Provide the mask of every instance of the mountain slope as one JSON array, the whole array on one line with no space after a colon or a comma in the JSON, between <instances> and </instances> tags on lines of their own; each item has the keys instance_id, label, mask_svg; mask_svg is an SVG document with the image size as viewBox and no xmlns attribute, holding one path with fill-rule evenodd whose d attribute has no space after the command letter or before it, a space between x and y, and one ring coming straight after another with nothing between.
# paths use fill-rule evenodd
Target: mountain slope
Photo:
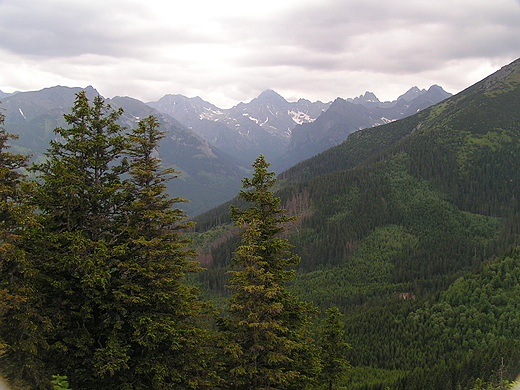
<instances>
[{"instance_id":1,"label":"mountain slope","mask_svg":"<svg viewBox=\"0 0 520 390\"><path fill-rule=\"evenodd\" d=\"M12 94L10 93L6 93L0 90L0 99L2 99Z\"/></svg>"},{"instance_id":2,"label":"mountain slope","mask_svg":"<svg viewBox=\"0 0 520 390\"><path fill-rule=\"evenodd\" d=\"M158 117L161 124L161 130L167 131L167 137L161 141L159 153L164 165L175 168L180 174L178 178L168 182L168 189L172 196L177 196L187 199L190 203L184 203L181 207L187 211L190 216L194 216L218 205L225 201L234 197L240 187L240 182L245 170L238 165L233 159L181 124L177 120L157 111L140 101L129 97L117 97L107 100L112 106L124 108L123 124L130 128L134 127L139 119L151 115Z\"/></svg>"},{"instance_id":3,"label":"mountain slope","mask_svg":"<svg viewBox=\"0 0 520 390\"><path fill-rule=\"evenodd\" d=\"M511 176L517 174L512 167L517 154L515 141L518 131L518 119L514 113L518 111L518 82L519 62L515 61L482 81L437 105L424 110L415 115L393 123L357 132L351 135L346 142L326 151L312 159L303 162L283 173L280 178L290 183L294 183L340 170L352 168L362 163L368 163L398 152L407 152L412 160L411 165L415 176L433 181L435 185L446 191L452 196L452 200L462 207L464 202L469 208L471 202L492 205L491 197L498 196L503 200L516 194L518 182ZM489 184L479 192L478 198L463 199L469 195L465 191L470 191L472 181L487 180L498 180L505 191L490 194ZM497 164L497 158L505 159L504 164ZM486 168L493 171L479 172Z\"/></svg>"},{"instance_id":4,"label":"mountain slope","mask_svg":"<svg viewBox=\"0 0 520 390\"><path fill-rule=\"evenodd\" d=\"M54 136L53 130L57 127L65 126L66 124L63 118L63 114L69 112L74 102L75 94L82 90L81 88L72 88L57 86L59 87L46 88L39 91L22 92L11 95L3 99L2 103L2 107L5 111L5 127L8 132L19 135L20 139L13 143L14 149L22 153L29 154L34 154L36 158L47 149L48 143ZM87 96L91 99L98 94L96 90L90 86L85 89Z\"/></svg>"},{"instance_id":5,"label":"mountain slope","mask_svg":"<svg viewBox=\"0 0 520 390\"><path fill-rule=\"evenodd\" d=\"M290 213L301 215L298 224L292 227L290 239L302 260L292 290L304 299L315 302L321 309L337 305L346 313L349 340L354 346L350 359L360 373L356 388L445 389L470 388L478 375L486 380L492 377L492 372L478 372L467 367L488 367L492 370L499 370L501 353L509 367L515 367L514 346L520 345L520 335L507 331L517 326L517 317L508 317L511 296L515 296L516 281L495 297L484 288L488 279L472 276L486 271L485 265L492 257L499 257L511 247L520 244L520 171L517 166L520 159L520 60L518 60L462 92L414 115L385 125L353 132L345 142L295 166L281 175L279 195ZM225 210L218 209L199 217L201 238L223 232L213 248L206 250L203 258L209 269L200 279L201 285L211 286L215 292L223 292L224 277L234 245L233 230L225 225ZM474 278L470 290L488 293L459 307L453 291L459 290L468 278ZM381 379L368 386L369 370L383 370L392 381ZM463 383L450 376L453 372L465 377ZM511 272L501 271L504 277L517 277ZM489 309L490 318L476 314ZM441 338L437 332L450 336Z\"/></svg>"},{"instance_id":6,"label":"mountain slope","mask_svg":"<svg viewBox=\"0 0 520 390\"><path fill-rule=\"evenodd\" d=\"M451 96L440 87L434 85L426 91L413 88L393 102L380 103L376 96L368 92L363 96L353 99L346 100L339 98L334 101L328 110L324 113L314 122L295 127L292 132L291 141L287 151L275 165L281 170L287 169L301 161L317 154L343 142L351 133L366 128L380 125L407 117L431 106Z\"/></svg>"}]
</instances>

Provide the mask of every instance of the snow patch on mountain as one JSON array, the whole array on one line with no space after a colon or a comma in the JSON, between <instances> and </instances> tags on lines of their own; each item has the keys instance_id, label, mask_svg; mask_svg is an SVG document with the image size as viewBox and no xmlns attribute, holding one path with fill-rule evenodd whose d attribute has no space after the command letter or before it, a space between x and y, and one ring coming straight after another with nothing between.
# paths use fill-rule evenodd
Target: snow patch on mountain
<instances>
[{"instance_id":1,"label":"snow patch on mountain","mask_svg":"<svg viewBox=\"0 0 520 390\"><path fill-rule=\"evenodd\" d=\"M301 111L288 111L288 113L292 118L293 121L299 125L306 123L310 123L314 121L316 119L311 117L306 113Z\"/></svg>"},{"instance_id":2,"label":"snow patch on mountain","mask_svg":"<svg viewBox=\"0 0 520 390\"><path fill-rule=\"evenodd\" d=\"M203 107L204 111L199 114L199 119L202 120L211 120L215 121L219 119L218 118L223 116L225 114L220 110L215 110L208 107Z\"/></svg>"}]
</instances>

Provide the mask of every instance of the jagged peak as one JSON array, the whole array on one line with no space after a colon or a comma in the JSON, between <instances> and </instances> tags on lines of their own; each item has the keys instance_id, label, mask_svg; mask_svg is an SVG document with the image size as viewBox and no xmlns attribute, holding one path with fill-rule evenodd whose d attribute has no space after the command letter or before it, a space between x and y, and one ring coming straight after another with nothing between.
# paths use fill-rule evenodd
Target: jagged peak
<instances>
[{"instance_id":1,"label":"jagged peak","mask_svg":"<svg viewBox=\"0 0 520 390\"><path fill-rule=\"evenodd\" d=\"M436 84L435 84L431 86L430 87L428 90L429 91L436 90L440 90L444 91L444 89L440 86Z\"/></svg>"},{"instance_id":2,"label":"jagged peak","mask_svg":"<svg viewBox=\"0 0 520 390\"><path fill-rule=\"evenodd\" d=\"M360 100L361 98L364 99L365 101L378 102L379 102L379 100L376 95L372 92L368 91L366 91L364 95L360 96Z\"/></svg>"},{"instance_id":3,"label":"jagged peak","mask_svg":"<svg viewBox=\"0 0 520 390\"><path fill-rule=\"evenodd\" d=\"M204 100L200 96L192 97L187 97L181 94L166 94L156 102L152 102L146 103L151 105L158 104L177 104L182 106L191 105L195 105L201 107L208 107L214 109L219 109L216 106Z\"/></svg>"},{"instance_id":4,"label":"jagged peak","mask_svg":"<svg viewBox=\"0 0 520 390\"><path fill-rule=\"evenodd\" d=\"M167 94L165 95L158 100L160 101L188 101L191 99L181 94Z\"/></svg>"},{"instance_id":5,"label":"jagged peak","mask_svg":"<svg viewBox=\"0 0 520 390\"><path fill-rule=\"evenodd\" d=\"M420 90L417 86L413 86L406 92L402 95L400 95L397 99L397 101L402 100L409 102L411 101L423 93L427 92L426 91L425 89Z\"/></svg>"},{"instance_id":6,"label":"jagged peak","mask_svg":"<svg viewBox=\"0 0 520 390\"><path fill-rule=\"evenodd\" d=\"M370 103L380 103L380 101L374 93L370 91L366 91L365 93L357 97L347 99L347 101L353 103L357 104Z\"/></svg>"},{"instance_id":7,"label":"jagged peak","mask_svg":"<svg viewBox=\"0 0 520 390\"><path fill-rule=\"evenodd\" d=\"M264 101L274 101L272 100L286 102L285 98L284 98L279 94L275 91L271 89L268 89L264 91L258 96L257 100Z\"/></svg>"}]
</instances>

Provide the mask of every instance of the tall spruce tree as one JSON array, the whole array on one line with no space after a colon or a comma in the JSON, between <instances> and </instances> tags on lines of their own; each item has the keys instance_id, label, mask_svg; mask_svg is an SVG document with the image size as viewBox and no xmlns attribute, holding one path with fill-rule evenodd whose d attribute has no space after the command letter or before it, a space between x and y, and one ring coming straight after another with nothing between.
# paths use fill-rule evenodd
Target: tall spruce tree
<instances>
[{"instance_id":1,"label":"tall spruce tree","mask_svg":"<svg viewBox=\"0 0 520 390\"><path fill-rule=\"evenodd\" d=\"M350 365L345 355L347 350L352 347L345 341L344 316L337 307L327 309L320 331L319 344L321 351L321 355L322 369L320 375L320 380L326 389L333 390L334 386L344 378Z\"/></svg>"},{"instance_id":2,"label":"tall spruce tree","mask_svg":"<svg viewBox=\"0 0 520 390\"><path fill-rule=\"evenodd\" d=\"M121 210L127 200L121 176L127 169L121 154L126 150L127 140L116 120L121 116L122 110L115 111L98 95L91 103L83 91L77 94L71 114L63 115L70 128L56 128L57 140L51 141L46 161L33 167L39 180L34 196L34 202L39 212L40 228L31 230L26 242L32 265L37 270L32 284L38 291L41 301L39 307L41 314L52 321L52 328L47 336L48 350L38 352L47 365L48 374L67 375L74 389L95 388L97 373L95 365L97 349L106 347L110 331L115 321L107 310L113 277L117 269L115 249L120 235L119 229Z\"/></svg>"},{"instance_id":3,"label":"tall spruce tree","mask_svg":"<svg viewBox=\"0 0 520 390\"><path fill-rule=\"evenodd\" d=\"M185 199L171 198L166 192L165 182L175 176L176 172L170 168L163 168L157 154L159 142L164 136L155 117L151 116L140 121L138 127L130 135L129 157L130 177L125 188L129 200L122 215L120 253L116 264L117 274L112 284L113 295L110 309L117 320L104 348L97 349L95 356L96 372L104 378L103 386L115 389L195 389L214 388L216 382L209 355L210 336L199 321L203 316L204 305L199 301L195 290L184 283L185 273L200 271L199 265L192 260L195 253L187 248L189 242L181 230L191 225L185 222L185 212L173 206ZM114 364L116 358L121 364Z\"/></svg>"},{"instance_id":4,"label":"tall spruce tree","mask_svg":"<svg viewBox=\"0 0 520 390\"><path fill-rule=\"evenodd\" d=\"M203 347L209 336L197 322L203 306L198 300L194 290L183 284L183 274L199 270L191 260L192 252L186 249L187 241L179 231L187 225L181 222L185 213L171 206L182 199L171 199L165 192L165 183L173 172L161 169L159 159L154 157L159 141L163 136L154 117L146 118L132 134L126 136L116 121L123 111L114 111L99 96L91 103L83 92L78 94L71 114L65 116L70 129L55 129L61 139L51 143L46 162L34 167L40 179L34 198L40 213L40 228L32 231L27 241L37 273L32 283L41 295L40 312L52 321L52 328L46 336L49 349L39 351L49 374L66 375L74 389L197 389L211 386L214 376Z\"/></svg>"},{"instance_id":5,"label":"tall spruce tree","mask_svg":"<svg viewBox=\"0 0 520 390\"><path fill-rule=\"evenodd\" d=\"M234 223L243 228L242 240L237 249L233 260L236 268L231 274L230 288L235 292L230 300L229 315L221 321L221 328L227 337L225 349L229 357L229 387L236 389L282 389L305 388L309 383L316 367L306 332L310 311L310 307L289 293L284 285L295 276L292 267L298 264L299 256L291 254L289 242L283 236L285 224L295 219L288 216L280 206L280 198L275 197L272 188L276 181L274 172L268 172L269 165L263 156L259 156L253 164L254 173L251 179L245 178L238 198L253 204L244 211L232 206L231 211Z\"/></svg>"}]
</instances>

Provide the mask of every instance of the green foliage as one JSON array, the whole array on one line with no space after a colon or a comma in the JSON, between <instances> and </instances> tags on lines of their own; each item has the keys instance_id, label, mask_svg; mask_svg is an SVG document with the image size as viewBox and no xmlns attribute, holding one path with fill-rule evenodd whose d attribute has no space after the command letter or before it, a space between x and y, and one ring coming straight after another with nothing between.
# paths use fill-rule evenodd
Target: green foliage
<instances>
[{"instance_id":1,"label":"green foliage","mask_svg":"<svg viewBox=\"0 0 520 390\"><path fill-rule=\"evenodd\" d=\"M389 370L372 367L352 367L349 371L347 380L344 382L347 389L358 390L392 389L394 389L395 384L408 373L406 371L398 370Z\"/></svg>"},{"instance_id":2,"label":"green foliage","mask_svg":"<svg viewBox=\"0 0 520 390\"><path fill-rule=\"evenodd\" d=\"M27 165L28 157L9 152L9 141L17 137L6 132L2 126L4 118L0 112L0 349L2 373L16 386L22 386L24 381L31 381L44 387L47 382L42 363L36 352L40 348L46 348L45 332L48 328L49 324L46 318L39 315L34 307L38 299L31 281L31 268L28 255L23 248L23 236L25 231L34 227L33 207L28 203L32 188L20 171Z\"/></svg>"},{"instance_id":3,"label":"green foliage","mask_svg":"<svg viewBox=\"0 0 520 390\"><path fill-rule=\"evenodd\" d=\"M275 197L271 189L275 182L274 173L266 171L269 165L261 155L253 165L255 171L251 179L247 178L243 180L244 189L240 193L240 197L253 205L242 211L235 207L231 209L233 219L236 225L245 229L241 232L242 240L235 253L234 262L236 269L231 272L230 288L235 292L230 299L229 315L221 320L220 326L226 338L225 350L229 359L227 363L230 375L227 381L230 387L238 389L282 388L287 389L306 388L317 371L317 360L305 329L308 319L310 308L290 294L285 287L285 283L294 277L294 271L289 268L298 263L299 257L290 253L288 241L279 236L284 232L284 224L293 219L287 216L280 207L280 199Z\"/></svg>"},{"instance_id":4,"label":"green foliage","mask_svg":"<svg viewBox=\"0 0 520 390\"><path fill-rule=\"evenodd\" d=\"M131 201L125 206L122 217L125 222L120 226L122 242L118 247L117 269L113 276L111 303L107 308L113 318L113 330L108 336L105 347L96 349L95 360L96 369L105 385L111 383L113 388L121 388L130 384L133 389L157 388L164 389L171 388L180 389L212 387L214 373L208 365L209 351L211 340L208 333L202 328L203 307L194 289L182 282L185 273L196 272L201 268L189 258L196 254L187 248L189 242L180 231L190 225L181 221L185 218L184 212L171 206L183 200L169 197L165 192L165 183L175 172L170 169L161 169L160 161L154 154L160 139L165 135L158 130L159 124L153 116L140 120L139 127L130 135L129 164L130 179L125 188Z\"/></svg>"},{"instance_id":5,"label":"green foliage","mask_svg":"<svg viewBox=\"0 0 520 390\"><path fill-rule=\"evenodd\" d=\"M508 340L494 343L493 345L480 347L472 351L468 351L461 356L446 359L446 361L437 361L435 365L415 370L398 380L395 387L399 389L411 389L418 388L432 390L470 389L479 384L495 388L504 388L506 384L515 378L516 373L520 372L520 340Z\"/></svg>"},{"instance_id":6,"label":"green foliage","mask_svg":"<svg viewBox=\"0 0 520 390\"><path fill-rule=\"evenodd\" d=\"M291 286L292 291L307 300L311 300L324 308L332 304L343 308L393 296L414 297L449 285L461 272L479 263L496 244L495 239L500 227L498 219L461 211L449 203L440 192L430 188L426 182L415 178L409 174L409 158L405 155L399 155L380 163L373 169L358 169L335 174L330 178L317 179L304 186L312 199L317 199L311 215L307 216L293 233L291 240L302 257L301 271ZM357 193L348 213L337 207L336 202L343 186L347 194Z\"/></svg>"},{"instance_id":7,"label":"green foliage","mask_svg":"<svg viewBox=\"0 0 520 390\"><path fill-rule=\"evenodd\" d=\"M409 283L393 283L392 278L396 261L412 252L417 245L417 237L408 233L405 228L393 225L379 227L371 234L354 248L349 258L344 260L344 263L336 266L321 267L314 271L301 273L291 285L291 290L307 300L312 300L321 307L331 303L345 307L390 294L396 295L400 292L409 292L411 287Z\"/></svg>"},{"instance_id":8,"label":"green foliage","mask_svg":"<svg viewBox=\"0 0 520 390\"><path fill-rule=\"evenodd\" d=\"M435 332L435 337L446 346L453 350L464 349L472 349L493 344L500 340L511 339L520 340L520 314L517 310L520 306L520 255L518 250L514 250L504 257L483 266L479 273L460 278L454 282L446 292L442 294L440 302L427 306L410 315L410 319L419 324L428 324Z\"/></svg>"},{"instance_id":9,"label":"green foliage","mask_svg":"<svg viewBox=\"0 0 520 390\"><path fill-rule=\"evenodd\" d=\"M513 390L518 388L519 382L515 381L509 381L505 380L498 384L496 384L492 382L488 383L479 378L476 379L475 384L471 389L472 390L496 390L494 389L505 390L509 389Z\"/></svg>"},{"instance_id":10,"label":"green foliage","mask_svg":"<svg viewBox=\"0 0 520 390\"><path fill-rule=\"evenodd\" d=\"M66 376L57 375L53 375L53 381L52 379L51 383L53 386L53 390L73 390L69 387L69 383Z\"/></svg>"},{"instance_id":11,"label":"green foliage","mask_svg":"<svg viewBox=\"0 0 520 390\"><path fill-rule=\"evenodd\" d=\"M394 386L401 389L442 389L469 388L477 377L489 382L501 364L505 364L506 379L511 381L520 370L520 338L517 314L520 301L518 290L519 251L518 249L485 265L477 272L459 279L445 292L436 298L423 301L413 300L369 309L347 319L347 337L355 341L352 357L360 365L390 369L405 369L411 371Z\"/></svg>"},{"instance_id":12,"label":"green foliage","mask_svg":"<svg viewBox=\"0 0 520 390\"><path fill-rule=\"evenodd\" d=\"M321 349L321 360L322 368L320 374L320 381L325 384L325 388L332 390L335 384L341 382L346 375L350 365L345 356L346 351L352 347L345 341L344 321L343 320L344 316L337 307L327 309L326 313L326 317L323 321L320 331L319 340L319 345Z\"/></svg>"},{"instance_id":13,"label":"green foliage","mask_svg":"<svg viewBox=\"0 0 520 390\"><path fill-rule=\"evenodd\" d=\"M38 310L52 325L45 338L50 348L38 352L50 371L74 375L74 383L82 383L82 388L95 381L96 349L106 343L113 324L107 310L116 262L116 246L120 211L126 200L120 175L127 170L125 162L121 158L121 154L128 145L120 127L115 122L122 112L111 110L100 97L96 97L91 105L84 92L78 94L71 114L65 115L65 120L71 127L67 129L59 128L55 130L61 140L52 142L45 162L33 167L40 180L35 192L33 200L38 209L40 227L29 230L24 244L31 257L31 265L35 270L32 284L39 294Z\"/></svg>"}]
</instances>

